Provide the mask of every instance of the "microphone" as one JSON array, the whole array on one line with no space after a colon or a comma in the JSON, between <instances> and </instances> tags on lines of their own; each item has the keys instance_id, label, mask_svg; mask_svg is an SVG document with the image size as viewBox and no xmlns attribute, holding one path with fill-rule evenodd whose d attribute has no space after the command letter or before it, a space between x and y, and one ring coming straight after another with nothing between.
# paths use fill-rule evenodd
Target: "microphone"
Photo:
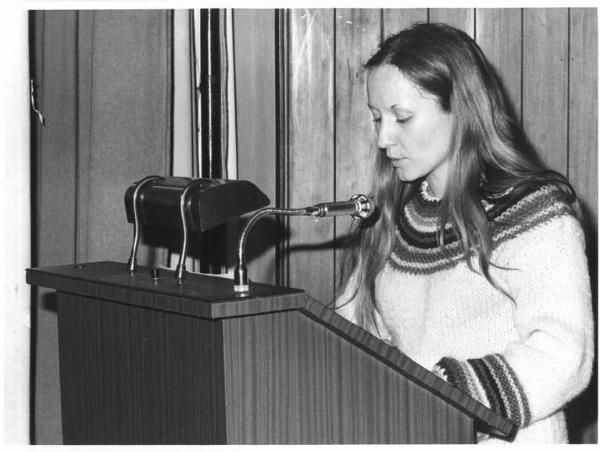
<instances>
[{"instance_id":1,"label":"microphone","mask_svg":"<svg viewBox=\"0 0 600 452\"><path fill-rule=\"evenodd\" d=\"M307 214L318 217L330 216L349 215L353 218L359 220L365 219L371 216L374 212L376 207L373 200L363 194L355 194L348 201L338 202L330 202L320 203L306 208Z\"/></svg>"},{"instance_id":2,"label":"microphone","mask_svg":"<svg viewBox=\"0 0 600 452\"><path fill-rule=\"evenodd\" d=\"M249 292L250 288L245 258L245 244L250 230L255 223L261 218L266 215L311 216L320 217L329 216L350 215L356 220L363 220L371 216L376 211L376 206L372 198L361 194L355 194L348 201L319 203L309 207L292 209L278 208L272 208L268 207L257 211L247 222L239 236L237 250L237 264L234 271L234 291L238 293L245 294Z\"/></svg>"}]
</instances>

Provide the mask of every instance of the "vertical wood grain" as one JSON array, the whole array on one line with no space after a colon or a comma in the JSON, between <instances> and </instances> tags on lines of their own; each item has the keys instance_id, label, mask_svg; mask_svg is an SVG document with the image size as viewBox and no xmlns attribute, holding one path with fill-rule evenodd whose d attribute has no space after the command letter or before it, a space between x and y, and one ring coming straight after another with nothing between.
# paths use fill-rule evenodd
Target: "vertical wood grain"
<instances>
[{"instance_id":1,"label":"vertical wood grain","mask_svg":"<svg viewBox=\"0 0 600 452\"><path fill-rule=\"evenodd\" d=\"M220 352L222 337L221 322L130 306L96 298L60 293L59 298L59 322L61 385L65 444L221 444L225 442L225 417L222 356Z\"/></svg>"},{"instance_id":2,"label":"vertical wood grain","mask_svg":"<svg viewBox=\"0 0 600 452\"><path fill-rule=\"evenodd\" d=\"M336 48L335 61L336 85L335 146L335 182L336 200L343 201L348 200L353 194L360 193L369 194L371 186L372 169L375 156L372 117L368 109L365 83L367 74L363 67L380 42L380 11L373 9L337 9L336 14ZM343 237L347 232L353 220L349 217L340 217L335 219L336 237Z\"/></svg>"},{"instance_id":3,"label":"vertical wood grain","mask_svg":"<svg viewBox=\"0 0 600 452\"><path fill-rule=\"evenodd\" d=\"M474 28L475 16L473 8L431 8L429 11L429 22L440 22L445 23L461 30L474 37Z\"/></svg>"},{"instance_id":4,"label":"vertical wood grain","mask_svg":"<svg viewBox=\"0 0 600 452\"><path fill-rule=\"evenodd\" d=\"M592 216L596 221L598 214L598 186L597 182L598 158L598 62L597 9L570 9L570 32L569 89L569 176L583 202Z\"/></svg>"},{"instance_id":5,"label":"vertical wood grain","mask_svg":"<svg viewBox=\"0 0 600 452\"><path fill-rule=\"evenodd\" d=\"M407 8L405 9L384 9L382 13L383 19L382 27L383 31L382 35L382 39L386 39L388 37L417 22L427 22L427 8Z\"/></svg>"},{"instance_id":6,"label":"vertical wood grain","mask_svg":"<svg viewBox=\"0 0 600 452\"><path fill-rule=\"evenodd\" d=\"M598 80L598 13L596 8L570 8L569 21L569 88L568 175L578 194L586 222L586 236L592 286L593 304L596 321L598 317L598 265L597 260L598 238ZM597 404L598 396L597 366L589 388L569 406L568 415L570 431L572 441L584 443L597 443Z\"/></svg>"},{"instance_id":7,"label":"vertical wood grain","mask_svg":"<svg viewBox=\"0 0 600 452\"><path fill-rule=\"evenodd\" d=\"M568 123L568 10L564 8L549 8L545 9L523 9L523 77L522 120L525 131L544 160L551 168L565 175L567 171Z\"/></svg>"},{"instance_id":8,"label":"vertical wood grain","mask_svg":"<svg viewBox=\"0 0 600 452\"><path fill-rule=\"evenodd\" d=\"M471 443L474 439L472 420L456 409L328 329L297 311L288 311L227 319L224 323L223 340L227 414L227 436L229 444L374 444Z\"/></svg>"},{"instance_id":9,"label":"vertical wood grain","mask_svg":"<svg viewBox=\"0 0 600 452\"><path fill-rule=\"evenodd\" d=\"M476 24L475 37L476 41L498 74L510 100L516 114L520 116L521 108L521 81L522 53L521 49L522 41L522 27L521 18L522 14L520 9L509 9L484 8L476 10Z\"/></svg>"},{"instance_id":10,"label":"vertical wood grain","mask_svg":"<svg viewBox=\"0 0 600 452\"><path fill-rule=\"evenodd\" d=\"M234 27L234 49L235 59L237 159L238 179L253 181L269 198L273 207L276 202L276 119L275 44L275 12L271 10L236 9L233 13ZM282 239L282 233L277 228L277 222L272 216L261 220L258 226L253 229L248 241L247 252L249 276L252 281L274 283L276 274L275 261L275 242Z\"/></svg>"},{"instance_id":11,"label":"vertical wood grain","mask_svg":"<svg viewBox=\"0 0 600 452\"><path fill-rule=\"evenodd\" d=\"M289 97L290 101L289 116L289 207L301 207L334 198L334 72L335 68L334 53L334 12L329 9L291 10L290 15L290 62ZM326 301L332 297L334 284L333 269L334 252L332 247L333 233L333 222L332 218L314 219L294 217L289 220L289 285L295 287L302 287L315 298Z\"/></svg>"}]
</instances>

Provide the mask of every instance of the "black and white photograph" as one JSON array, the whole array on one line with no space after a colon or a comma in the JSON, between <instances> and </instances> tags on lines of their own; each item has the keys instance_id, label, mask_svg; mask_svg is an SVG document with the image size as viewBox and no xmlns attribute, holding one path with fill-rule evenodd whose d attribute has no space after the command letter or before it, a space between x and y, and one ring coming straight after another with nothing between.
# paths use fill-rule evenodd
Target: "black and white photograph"
<instances>
[{"instance_id":1,"label":"black and white photograph","mask_svg":"<svg viewBox=\"0 0 600 452\"><path fill-rule=\"evenodd\" d=\"M388 445L463 444L524 446L598 444L598 250L598 8L591 2L539 5L496 3L448 8L442 4L268 3L10 1L0 6L2 182L0 233L3 254L0 281L3 300L3 444L12 446L249 445Z\"/></svg>"}]
</instances>

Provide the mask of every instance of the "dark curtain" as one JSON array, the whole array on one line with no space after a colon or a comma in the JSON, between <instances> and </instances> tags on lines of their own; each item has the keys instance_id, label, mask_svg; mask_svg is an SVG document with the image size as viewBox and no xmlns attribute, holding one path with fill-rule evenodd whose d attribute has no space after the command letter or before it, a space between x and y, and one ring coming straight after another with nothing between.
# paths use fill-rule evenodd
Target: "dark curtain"
<instances>
[{"instance_id":1,"label":"dark curtain","mask_svg":"<svg viewBox=\"0 0 600 452\"><path fill-rule=\"evenodd\" d=\"M168 175L170 170L172 129L172 12L147 11L34 11L30 17L31 72L38 95L38 104L46 120L44 127L32 116L32 159L33 267L105 260L126 262L131 245L132 227L126 221L123 198L126 187L149 174ZM58 366L56 303L52 295L40 289L33 297L32 354L32 443L37 444L62 444ZM138 254L141 265L163 264L167 252L161 248L141 246Z\"/></svg>"},{"instance_id":2,"label":"dark curtain","mask_svg":"<svg viewBox=\"0 0 600 452\"><path fill-rule=\"evenodd\" d=\"M201 178L227 178L228 122L227 99L228 95L227 76L227 55L225 11L221 9L201 9L199 15L199 23L195 24L199 29L200 43L199 60L199 98L200 124L199 137L201 161ZM221 273L224 267L234 265L233 261L236 228L231 225L222 225L201 235L196 254L200 259L200 271L207 273Z\"/></svg>"}]
</instances>

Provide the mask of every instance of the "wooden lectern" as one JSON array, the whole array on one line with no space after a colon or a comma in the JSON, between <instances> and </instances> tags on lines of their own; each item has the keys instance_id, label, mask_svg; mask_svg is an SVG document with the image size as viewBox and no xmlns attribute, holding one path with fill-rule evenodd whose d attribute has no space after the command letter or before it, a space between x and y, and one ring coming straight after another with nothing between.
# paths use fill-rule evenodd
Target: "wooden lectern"
<instances>
[{"instance_id":1,"label":"wooden lectern","mask_svg":"<svg viewBox=\"0 0 600 452\"><path fill-rule=\"evenodd\" d=\"M234 294L231 280L189 273L182 284L177 284L172 271L164 270L159 278L152 280L149 269L140 268L132 277L126 272L126 264L109 262L27 269L27 283L57 290L61 395L64 444L244 444L473 443L477 430L507 437L514 435L515 426L412 361L402 353L349 322L300 290L255 284L248 297Z\"/></svg>"}]
</instances>

